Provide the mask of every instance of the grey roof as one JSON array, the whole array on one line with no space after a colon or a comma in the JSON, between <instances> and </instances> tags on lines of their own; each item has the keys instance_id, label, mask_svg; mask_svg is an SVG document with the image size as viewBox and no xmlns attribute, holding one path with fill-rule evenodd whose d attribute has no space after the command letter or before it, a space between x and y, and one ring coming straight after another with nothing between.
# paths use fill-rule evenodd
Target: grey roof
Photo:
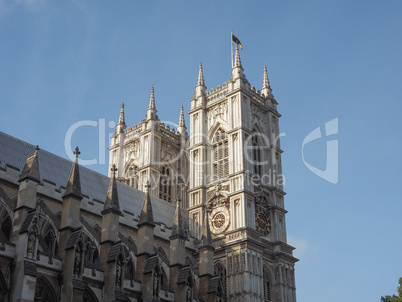
<instances>
[{"instance_id":1,"label":"grey roof","mask_svg":"<svg viewBox=\"0 0 402 302\"><path fill-rule=\"evenodd\" d=\"M28 156L34 153L35 146L0 131L0 168L4 168L8 165L22 170L24 166ZM67 184L70 170L73 162L42 149L38 152L39 169L42 180L46 180L55 183L56 189L63 187ZM83 166L80 166L81 191L84 196L88 196L88 201L83 201L80 203L86 203L96 201L104 203L106 199L110 178L87 168ZM132 214L136 217L140 215L145 193L117 181L117 187L119 198L120 210ZM153 208L153 217L155 222L162 223L171 228L173 224L173 219L175 212L175 206L172 204L155 197L151 197ZM186 211L183 211L186 228L188 225L188 215ZM99 215L101 213L94 213Z\"/></svg>"},{"instance_id":2,"label":"grey roof","mask_svg":"<svg viewBox=\"0 0 402 302\"><path fill-rule=\"evenodd\" d=\"M191 275L191 271L189 266L186 266L181 268L178 277L177 284L185 283Z\"/></svg>"},{"instance_id":3,"label":"grey roof","mask_svg":"<svg viewBox=\"0 0 402 302\"><path fill-rule=\"evenodd\" d=\"M143 273L145 274L153 272L154 269L156 265L159 265L158 260L158 256L156 255L154 255L148 258L144 268L144 272Z\"/></svg>"},{"instance_id":4,"label":"grey roof","mask_svg":"<svg viewBox=\"0 0 402 302\"><path fill-rule=\"evenodd\" d=\"M221 281L219 276L213 276L209 281L207 293L216 293L218 290L219 286L221 286Z\"/></svg>"},{"instance_id":5,"label":"grey roof","mask_svg":"<svg viewBox=\"0 0 402 302\"><path fill-rule=\"evenodd\" d=\"M118 244L113 245L109 252L107 260L107 262L116 261L118 256L120 255L121 251L123 251L124 257L128 257L129 253L128 249L121 243L116 243Z\"/></svg>"},{"instance_id":6,"label":"grey roof","mask_svg":"<svg viewBox=\"0 0 402 302\"><path fill-rule=\"evenodd\" d=\"M36 214L36 209L34 209L29 212L22 225L19 234L26 232L30 226Z\"/></svg>"},{"instance_id":7,"label":"grey roof","mask_svg":"<svg viewBox=\"0 0 402 302\"><path fill-rule=\"evenodd\" d=\"M65 248L66 250L74 247L78 241L81 236L81 229L77 229L79 230L74 231L71 235L67 243Z\"/></svg>"},{"instance_id":8,"label":"grey roof","mask_svg":"<svg viewBox=\"0 0 402 302\"><path fill-rule=\"evenodd\" d=\"M1 199L9 206L11 210L14 210L16 206L15 207L15 203L13 203L3 189L0 186L0 199Z\"/></svg>"}]
</instances>

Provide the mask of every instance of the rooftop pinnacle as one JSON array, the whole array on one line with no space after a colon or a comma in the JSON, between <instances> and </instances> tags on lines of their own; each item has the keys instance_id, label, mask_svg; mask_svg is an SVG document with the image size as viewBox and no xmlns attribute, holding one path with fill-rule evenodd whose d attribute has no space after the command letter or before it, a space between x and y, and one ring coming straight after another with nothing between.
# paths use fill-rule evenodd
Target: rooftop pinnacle
<instances>
[{"instance_id":1,"label":"rooftop pinnacle","mask_svg":"<svg viewBox=\"0 0 402 302\"><path fill-rule=\"evenodd\" d=\"M104 210L102 211L102 215L110 211L112 211L115 213L120 215L120 210L118 194L117 188L116 177L116 173L117 169L115 164L111 169L112 173L112 177L109 186L104 207Z\"/></svg>"},{"instance_id":2,"label":"rooftop pinnacle","mask_svg":"<svg viewBox=\"0 0 402 302\"><path fill-rule=\"evenodd\" d=\"M83 197L81 191L81 187L79 170L78 159L80 152L78 147L77 146L74 152L75 157L71 170L69 178L67 184L65 192L63 196L63 198L70 196L74 196L76 198L80 200L82 200Z\"/></svg>"}]
</instances>

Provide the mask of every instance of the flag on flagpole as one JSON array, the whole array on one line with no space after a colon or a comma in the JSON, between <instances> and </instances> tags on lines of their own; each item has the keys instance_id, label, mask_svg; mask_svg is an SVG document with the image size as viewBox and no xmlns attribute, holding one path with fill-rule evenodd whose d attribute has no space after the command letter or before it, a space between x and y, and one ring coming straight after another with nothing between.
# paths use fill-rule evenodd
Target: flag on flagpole
<instances>
[{"instance_id":1,"label":"flag on flagpole","mask_svg":"<svg viewBox=\"0 0 402 302\"><path fill-rule=\"evenodd\" d=\"M242 45L239 39L232 33L232 40L241 47L242 50Z\"/></svg>"}]
</instances>

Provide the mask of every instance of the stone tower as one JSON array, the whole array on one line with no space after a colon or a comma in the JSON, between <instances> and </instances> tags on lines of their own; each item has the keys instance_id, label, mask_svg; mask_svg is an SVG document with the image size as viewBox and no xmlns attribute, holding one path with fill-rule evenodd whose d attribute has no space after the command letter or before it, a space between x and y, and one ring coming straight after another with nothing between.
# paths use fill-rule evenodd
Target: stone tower
<instances>
[{"instance_id":1,"label":"stone tower","mask_svg":"<svg viewBox=\"0 0 402 302\"><path fill-rule=\"evenodd\" d=\"M263 84L261 92L250 85L244 74L238 47L235 48L235 59L230 78L227 82L208 92L205 85L202 66L200 62L198 80L194 95L191 99L189 155L190 159L189 184L189 214L192 232L200 238L203 227L203 208L207 211L208 219L213 236L214 254L214 273L220 275L226 301L295 301L294 263L298 260L292 256L293 247L287 245L284 200L283 182L278 120L281 115L277 112L277 103L272 93L265 66L263 71Z\"/></svg>"},{"instance_id":2,"label":"stone tower","mask_svg":"<svg viewBox=\"0 0 402 302\"><path fill-rule=\"evenodd\" d=\"M115 164L118 172L117 179L139 190L144 190L146 184L149 180L150 186L149 191L150 195L160 198L169 202L174 203L178 197L183 201L183 207L187 207L187 195L177 188L182 187L186 188L185 181L185 176L188 175L188 163L185 154L185 150L188 138L187 130L184 120L183 107L181 109L178 123L165 124L161 122L158 116L155 101L155 94L154 87L152 87L148 108L144 119L137 124L131 127L127 127L125 123L124 106L123 102L118 122L115 133L111 136L111 143L109 155L109 171ZM108 176L111 177L110 171Z\"/></svg>"}]
</instances>

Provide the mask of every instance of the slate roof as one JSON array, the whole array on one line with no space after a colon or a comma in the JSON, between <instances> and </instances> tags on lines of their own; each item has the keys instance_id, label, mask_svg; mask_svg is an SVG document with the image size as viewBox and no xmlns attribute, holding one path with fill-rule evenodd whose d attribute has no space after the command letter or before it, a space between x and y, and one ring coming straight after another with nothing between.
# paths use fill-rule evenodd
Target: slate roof
<instances>
[{"instance_id":1,"label":"slate roof","mask_svg":"<svg viewBox=\"0 0 402 302\"><path fill-rule=\"evenodd\" d=\"M188 279L188 278L191 274L191 271L189 266L185 266L187 267L182 267L179 273L178 277L177 284L185 283Z\"/></svg>"},{"instance_id":2,"label":"slate roof","mask_svg":"<svg viewBox=\"0 0 402 302\"><path fill-rule=\"evenodd\" d=\"M9 206L11 210L14 210L16 206L15 205L10 199L2 188L0 186L0 199L1 199Z\"/></svg>"},{"instance_id":3,"label":"slate roof","mask_svg":"<svg viewBox=\"0 0 402 302\"><path fill-rule=\"evenodd\" d=\"M27 276L28 275L35 277L37 276L37 270L36 263L31 261L25 260L24 261L24 272Z\"/></svg>"},{"instance_id":4,"label":"slate roof","mask_svg":"<svg viewBox=\"0 0 402 302\"><path fill-rule=\"evenodd\" d=\"M38 154L39 166L41 181L46 180L54 183L57 189L66 187L73 162L42 149L39 149ZM7 164L22 170L28 157L35 152L35 146L0 131L0 168L4 169ZM82 195L88 198L90 202L96 201L105 202L110 180L110 178L106 176L80 165L80 174ZM117 187L119 198L120 210L131 213L136 217L140 215L145 193L117 181ZM175 211L175 205L159 199L155 197L151 197L153 209L154 222L165 224L167 227L172 228ZM186 229L188 229L188 215L187 211L182 211ZM89 203L83 200L82 203Z\"/></svg>"},{"instance_id":5,"label":"slate roof","mask_svg":"<svg viewBox=\"0 0 402 302\"><path fill-rule=\"evenodd\" d=\"M154 269L155 267L158 263L158 256L156 255L154 255L148 258L144 268L144 274L151 273Z\"/></svg>"},{"instance_id":6,"label":"slate roof","mask_svg":"<svg viewBox=\"0 0 402 302\"><path fill-rule=\"evenodd\" d=\"M22 225L19 233L21 234L27 231L28 231L28 229L35 216L36 212L36 209L34 209L29 212Z\"/></svg>"},{"instance_id":7,"label":"slate roof","mask_svg":"<svg viewBox=\"0 0 402 302\"><path fill-rule=\"evenodd\" d=\"M69 249L74 247L81 235L81 229L77 229L79 230L74 231L71 235L68 241L67 242L65 249Z\"/></svg>"},{"instance_id":8,"label":"slate roof","mask_svg":"<svg viewBox=\"0 0 402 302\"><path fill-rule=\"evenodd\" d=\"M209 282L208 287L207 293L216 293L218 289L218 288L221 284L220 278L219 276L215 276L211 278Z\"/></svg>"}]
</instances>

